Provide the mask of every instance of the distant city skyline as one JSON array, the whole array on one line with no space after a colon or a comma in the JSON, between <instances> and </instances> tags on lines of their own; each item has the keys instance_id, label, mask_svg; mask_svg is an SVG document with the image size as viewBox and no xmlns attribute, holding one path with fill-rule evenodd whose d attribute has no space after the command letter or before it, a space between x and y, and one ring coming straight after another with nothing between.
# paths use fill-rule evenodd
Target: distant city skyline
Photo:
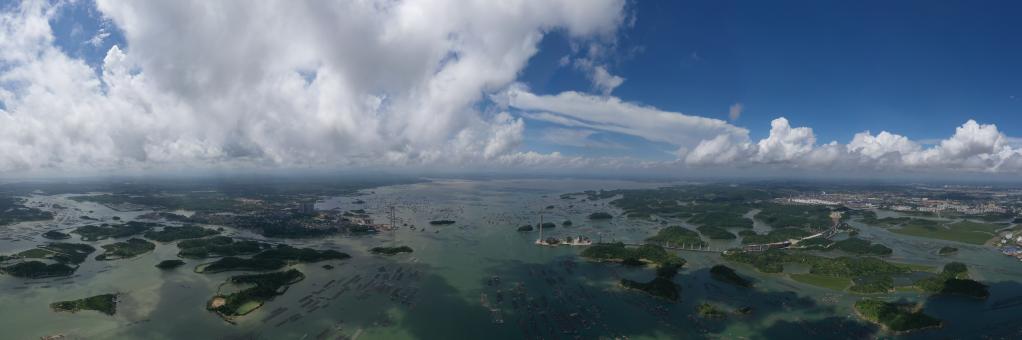
<instances>
[{"instance_id":1,"label":"distant city skyline","mask_svg":"<svg viewBox=\"0 0 1022 340\"><path fill-rule=\"evenodd\" d=\"M927 1L831 3L795 1L774 2L478 1L257 2L223 1L130 2L81 0L4 2L0 7L0 177L199 171L272 171L276 169L359 170L388 168L398 172L645 173L673 176L802 176L1010 178L1022 173L1022 51L1017 41L1022 34L1022 5L1012 2Z\"/></svg>"}]
</instances>

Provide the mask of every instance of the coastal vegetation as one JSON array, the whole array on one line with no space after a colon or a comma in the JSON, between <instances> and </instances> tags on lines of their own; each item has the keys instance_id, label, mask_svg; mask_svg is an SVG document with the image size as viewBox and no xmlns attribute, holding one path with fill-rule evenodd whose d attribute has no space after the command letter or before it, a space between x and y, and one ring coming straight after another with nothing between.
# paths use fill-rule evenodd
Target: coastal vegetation
<instances>
[{"instance_id":1,"label":"coastal vegetation","mask_svg":"<svg viewBox=\"0 0 1022 340\"><path fill-rule=\"evenodd\" d=\"M304 279L304 274L294 269L286 271L260 274L233 276L227 281L237 285L251 285L251 287L226 295L218 295L213 298L207 308L226 318L245 315L262 306L265 302L284 293L290 285L298 282Z\"/></svg>"},{"instance_id":2,"label":"coastal vegetation","mask_svg":"<svg viewBox=\"0 0 1022 340\"><path fill-rule=\"evenodd\" d=\"M67 243L54 242L49 244L41 245L36 248L24 251L14 255L15 258L24 258L47 259L62 263L76 265L85 261L89 254L95 251L95 248L87 244Z\"/></svg>"},{"instance_id":3,"label":"coastal vegetation","mask_svg":"<svg viewBox=\"0 0 1022 340\"><path fill-rule=\"evenodd\" d=\"M736 239L738 237L736 235L724 229L718 227L712 226L700 226L696 228L701 234L711 239L722 240Z\"/></svg>"},{"instance_id":4,"label":"coastal vegetation","mask_svg":"<svg viewBox=\"0 0 1022 340\"><path fill-rule=\"evenodd\" d=\"M764 203L757 206L760 210L755 216L755 218L764 222L775 228L788 228L821 229L830 227L832 223L830 216L831 210L825 206L813 205L787 205L771 203Z\"/></svg>"},{"instance_id":5,"label":"coastal vegetation","mask_svg":"<svg viewBox=\"0 0 1022 340\"><path fill-rule=\"evenodd\" d=\"M908 267L894 264L872 257L841 257L833 258L818 256L802 253L795 253L777 249L760 252L730 252L723 255L724 259L736 262L750 264L761 272L772 273L782 273L786 263L798 263L809 266L809 273L819 276L852 280L854 284L848 288L851 292L864 293L877 293L888 292L894 289L893 275L904 274L912 271ZM817 277L814 281L820 281Z\"/></svg>"},{"instance_id":6,"label":"coastal vegetation","mask_svg":"<svg viewBox=\"0 0 1022 340\"><path fill-rule=\"evenodd\" d=\"M939 255L950 255L958 252L958 248L949 246L944 246L939 249L938 252Z\"/></svg>"},{"instance_id":7,"label":"coastal vegetation","mask_svg":"<svg viewBox=\"0 0 1022 340\"><path fill-rule=\"evenodd\" d=\"M566 220L561 223L562 226L572 226L573 224L574 223L570 220Z\"/></svg>"},{"instance_id":8,"label":"coastal vegetation","mask_svg":"<svg viewBox=\"0 0 1022 340\"><path fill-rule=\"evenodd\" d=\"M176 227L165 227L159 231L151 230L144 232L144 237L160 242L169 242L186 239L194 239L219 234L216 230L195 226L186 225L188 226Z\"/></svg>"},{"instance_id":9,"label":"coastal vegetation","mask_svg":"<svg viewBox=\"0 0 1022 340\"><path fill-rule=\"evenodd\" d=\"M679 226L670 226L659 230L656 235L646 239L646 243L655 243L659 244L666 243L679 246L683 245L690 246L705 246L706 244L700 237L698 233L689 229Z\"/></svg>"},{"instance_id":10,"label":"coastal vegetation","mask_svg":"<svg viewBox=\"0 0 1022 340\"><path fill-rule=\"evenodd\" d=\"M80 263L84 262L88 255L95 251L95 247L85 244L63 243L50 243L9 256L0 256L0 261L8 262L21 260L18 262L4 265L0 268L0 272L17 277L34 278L40 278L66 276L73 274ZM27 261L24 259L33 259Z\"/></svg>"},{"instance_id":11,"label":"coastal vegetation","mask_svg":"<svg viewBox=\"0 0 1022 340\"><path fill-rule=\"evenodd\" d=\"M697 315L703 318L710 319L721 319L726 318L727 314L722 310L711 304L707 303L702 303L696 306L696 311Z\"/></svg>"},{"instance_id":12,"label":"coastal vegetation","mask_svg":"<svg viewBox=\"0 0 1022 340\"><path fill-rule=\"evenodd\" d=\"M752 286L752 282L740 276L731 268L724 265L716 265L710 268L710 273L712 278L718 281L731 284L738 286L747 288Z\"/></svg>"},{"instance_id":13,"label":"coastal vegetation","mask_svg":"<svg viewBox=\"0 0 1022 340\"><path fill-rule=\"evenodd\" d=\"M938 319L932 317L923 313L920 306L914 304L890 302L874 299L863 299L858 301L854 305L855 311L864 319L882 326L886 329L896 332L903 332L941 326L942 322Z\"/></svg>"},{"instance_id":14,"label":"coastal vegetation","mask_svg":"<svg viewBox=\"0 0 1022 340\"><path fill-rule=\"evenodd\" d=\"M524 225L517 228L517 231L522 232L527 232L535 230L533 229L535 228L531 225Z\"/></svg>"},{"instance_id":15,"label":"coastal vegetation","mask_svg":"<svg viewBox=\"0 0 1022 340\"><path fill-rule=\"evenodd\" d=\"M722 185L700 185L698 186L685 186L667 187L656 189L637 189L588 191L584 192L589 200L597 200L618 197L609 204L624 210L624 215L630 218L649 218L653 216L681 218L688 218L698 214L714 211L722 211L743 214L751 208L746 202L769 199L771 194L760 189Z\"/></svg>"},{"instance_id":16,"label":"coastal vegetation","mask_svg":"<svg viewBox=\"0 0 1022 340\"><path fill-rule=\"evenodd\" d=\"M220 258L213 262L209 263L201 264L194 269L199 273L216 273L230 271L267 271L280 269L286 266L287 263L283 260L270 258L241 258L230 256Z\"/></svg>"},{"instance_id":17,"label":"coastal vegetation","mask_svg":"<svg viewBox=\"0 0 1022 340\"><path fill-rule=\"evenodd\" d=\"M318 250L306 248L298 248L280 244L276 248L268 249L249 258L242 258L231 256L223 257L213 262L199 265L194 271L201 273L215 273L229 271L264 271L280 269L293 262L311 263L334 259L340 260L350 258L348 254L332 250Z\"/></svg>"},{"instance_id":18,"label":"coastal vegetation","mask_svg":"<svg viewBox=\"0 0 1022 340\"><path fill-rule=\"evenodd\" d=\"M614 216L610 214L605 212L594 212L596 213L592 213L587 217L591 220L601 220L612 219Z\"/></svg>"},{"instance_id":19,"label":"coastal vegetation","mask_svg":"<svg viewBox=\"0 0 1022 340\"><path fill-rule=\"evenodd\" d=\"M74 273L77 267L72 267L62 263L46 263L39 261L26 261L20 262L0 268L3 273L17 277L30 278L34 278L32 279L64 276L68 276Z\"/></svg>"},{"instance_id":20,"label":"coastal vegetation","mask_svg":"<svg viewBox=\"0 0 1022 340\"><path fill-rule=\"evenodd\" d=\"M875 244L870 241L854 237L851 237L846 239L838 241L833 241L823 238L816 238L801 242L797 245L802 249L827 251L836 250L851 254L881 256L889 255L893 252L892 249L881 244Z\"/></svg>"},{"instance_id":21,"label":"coastal vegetation","mask_svg":"<svg viewBox=\"0 0 1022 340\"><path fill-rule=\"evenodd\" d=\"M896 229L891 229L892 232L907 235L973 244L977 245L981 245L985 243L990 239L996 236L996 231L1006 225L1001 224L983 223L964 220L950 224L942 225L934 223L934 225L904 225Z\"/></svg>"},{"instance_id":22,"label":"coastal vegetation","mask_svg":"<svg viewBox=\"0 0 1022 340\"><path fill-rule=\"evenodd\" d=\"M24 205L22 200L8 196L0 196L0 225L4 225L22 222L33 221L53 220L53 214L49 212L36 208L29 207Z\"/></svg>"},{"instance_id":23,"label":"coastal vegetation","mask_svg":"<svg viewBox=\"0 0 1022 340\"><path fill-rule=\"evenodd\" d=\"M206 211L234 211L240 209L243 203L225 194L213 192L192 192L182 195L156 195L152 194L144 195L120 194L84 195L68 197L72 200L83 202L92 202L110 206L116 206L128 204L171 210Z\"/></svg>"},{"instance_id":24,"label":"coastal vegetation","mask_svg":"<svg viewBox=\"0 0 1022 340\"><path fill-rule=\"evenodd\" d=\"M140 234L154 227L160 226L159 224L133 221L124 224L116 225L103 224L98 226L94 225L88 225L76 228L72 233L80 234L83 241L96 241L111 238L120 238L132 236Z\"/></svg>"},{"instance_id":25,"label":"coastal vegetation","mask_svg":"<svg viewBox=\"0 0 1022 340\"><path fill-rule=\"evenodd\" d=\"M160 269L168 270L169 269L174 269L181 266L185 264L185 262L181 260L177 259L173 259L169 260L166 260L162 261L156 265L154 266Z\"/></svg>"},{"instance_id":26,"label":"coastal vegetation","mask_svg":"<svg viewBox=\"0 0 1022 340\"><path fill-rule=\"evenodd\" d=\"M789 275L789 277L798 282L839 291L842 291L849 288L852 284L852 280L848 278L827 276L808 273L794 273Z\"/></svg>"},{"instance_id":27,"label":"coastal vegetation","mask_svg":"<svg viewBox=\"0 0 1022 340\"><path fill-rule=\"evenodd\" d=\"M732 208L727 210L721 210L709 211L693 215L687 222L695 225L707 227L722 228L738 227L741 228L753 228L753 221L747 218L743 217L745 210Z\"/></svg>"},{"instance_id":28,"label":"coastal vegetation","mask_svg":"<svg viewBox=\"0 0 1022 340\"><path fill-rule=\"evenodd\" d=\"M51 309L58 312L68 312L75 313L84 310L94 310L108 315L112 315L116 314L117 294L102 294L77 300L55 302L50 305Z\"/></svg>"},{"instance_id":29,"label":"coastal vegetation","mask_svg":"<svg viewBox=\"0 0 1022 340\"><path fill-rule=\"evenodd\" d=\"M226 236L215 236L207 238L183 240L177 244L179 251L178 256L185 258L205 258L219 256L230 256L251 255L270 247L270 245L262 242L247 240L238 241Z\"/></svg>"},{"instance_id":30,"label":"coastal vegetation","mask_svg":"<svg viewBox=\"0 0 1022 340\"><path fill-rule=\"evenodd\" d=\"M95 260L115 260L131 258L151 251L155 249L155 244L140 238L132 238L125 241L101 246L105 251L105 252L97 256Z\"/></svg>"},{"instance_id":31,"label":"coastal vegetation","mask_svg":"<svg viewBox=\"0 0 1022 340\"><path fill-rule=\"evenodd\" d=\"M62 240L70 238L69 234L53 230L43 233L41 236L48 239L55 240Z\"/></svg>"},{"instance_id":32,"label":"coastal vegetation","mask_svg":"<svg viewBox=\"0 0 1022 340\"><path fill-rule=\"evenodd\" d=\"M649 262L662 265L676 265L680 266L684 264L685 260L672 253L665 250L660 246L648 244L636 247L628 247L619 242L617 243L598 243L594 244L582 251L581 256L587 258L600 261L627 262Z\"/></svg>"},{"instance_id":33,"label":"coastal vegetation","mask_svg":"<svg viewBox=\"0 0 1022 340\"><path fill-rule=\"evenodd\" d=\"M979 299L986 299L989 295L989 291L987 286L979 282L969 279L968 270L965 264L958 262L952 262L945 265L943 270L940 274L918 280L914 285L927 293L941 295L955 295L969 297Z\"/></svg>"},{"instance_id":34,"label":"coastal vegetation","mask_svg":"<svg viewBox=\"0 0 1022 340\"><path fill-rule=\"evenodd\" d=\"M308 248L299 248L282 244L273 248L254 255L253 258L262 259L277 259L285 261L308 262L318 262L326 260L341 260L351 258L348 254L334 250L319 250Z\"/></svg>"},{"instance_id":35,"label":"coastal vegetation","mask_svg":"<svg viewBox=\"0 0 1022 340\"><path fill-rule=\"evenodd\" d=\"M375 254L390 255L394 255L399 253L408 252L408 253L413 252L413 249L407 246L398 246L396 247L375 247L371 249L371 252Z\"/></svg>"},{"instance_id":36,"label":"coastal vegetation","mask_svg":"<svg viewBox=\"0 0 1022 340\"><path fill-rule=\"evenodd\" d=\"M677 301L680 296L680 288L677 284L673 282L673 277L675 276L680 265L671 264L662 265L658 268L656 277L650 281L646 282L641 282L628 279L623 279L619 282L624 288L639 290L656 297L662 298L671 301Z\"/></svg>"},{"instance_id":37,"label":"coastal vegetation","mask_svg":"<svg viewBox=\"0 0 1022 340\"><path fill-rule=\"evenodd\" d=\"M430 225L448 225L456 223L454 220L434 220L429 222Z\"/></svg>"},{"instance_id":38,"label":"coastal vegetation","mask_svg":"<svg viewBox=\"0 0 1022 340\"><path fill-rule=\"evenodd\" d=\"M741 242L743 244L764 244L781 242L798 239L811 235L811 233L802 229L796 228L781 228L769 231L767 234L759 234L744 236Z\"/></svg>"}]
</instances>

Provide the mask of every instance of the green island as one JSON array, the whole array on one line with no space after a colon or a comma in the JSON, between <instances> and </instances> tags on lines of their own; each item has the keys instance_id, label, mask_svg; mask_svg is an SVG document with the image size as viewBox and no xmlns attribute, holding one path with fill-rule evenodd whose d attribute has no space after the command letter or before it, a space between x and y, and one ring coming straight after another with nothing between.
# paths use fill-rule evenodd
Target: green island
<instances>
[{"instance_id":1,"label":"green island","mask_svg":"<svg viewBox=\"0 0 1022 340\"><path fill-rule=\"evenodd\" d=\"M570 220L566 220L561 223L562 226L572 226L573 224L574 223Z\"/></svg>"},{"instance_id":2,"label":"green island","mask_svg":"<svg viewBox=\"0 0 1022 340\"><path fill-rule=\"evenodd\" d=\"M941 326L943 321L922 313L920 306L914 304L889 302L873 299L863 299L858 301L853 305L857 315L866 320L877 324L890 331L897 332L905 332Z\"/></svg>"},{"instance_id":3,"label":"green island","mask_svg":"<svg viewBox=\"0 0 1022 340\"><path fill-rule=\"evenodd\" d=\"M726 230L719 227L713 226L707 226L705 225L697 227L697 230L703 235L711 239L720 240L726 240L735 239L738 237L736 235Z\"/></svg>"},{"instance_id":4,"label":"green island","mask_svg":"<svg viewBox=\"0 0 1022 340\"><path fill-rule=\"evenodd\" d=\"M582 257L599 261L604 261L628 263L651 263L663 265L676 265L680 266L684 264L685 260L657 245L647 244L636 247L629 247L620 242L615 243L597 243L590 246L581 252Z\"/></svg>"},{"instance_id":5,"label":"green island","mask_svg":"<svg viewBox=\"0 0 1022 340\"><path fill-rule=\"evenodd\" d=\"M216 273L230 271L268 271L281 269L287 265L287 261L271 258L243 258L229 256L222 257L213 262L201 264L195 267L195 272L200 273Z\"/></svg>"},{"instance_id":6,"label":"green island","mask_svg":"<svg viewBox=\"0 0 1022 340\"><path fill-rule=\"evenodd\" d=\"M847 290L858 293L880 293L889 292L894 289L893 275L909 273L912 269L907 266L894 264L872 257L842 257L832 258L800 253L796 253L778 249L774 249L761 252L728 252L723 255L723 259L735 262L750 264L758 270L767 273L783 273L784 263L798 263L809 266L809 273L819 276L852 280L854 284ZM814 283L820 280L813 280L806 283Z\"/></svg>"},{"instance_id":7,"label":"green island","mask_svg":"<svg viewBox=\"0 0 1022 340\"><path fill-rule=\"evenodd\" d=\"M968 269L965 264L958 262L950 262L944 266L943 270L940 274L930 277L921 279L915 282L915 286L927 293L938 295L955 295L968 297L978 299L985 299L989 297L989 291L987 286L979 282L969 279Z\"/></svg>"},{"instance_id":8,"label":"green island","mask_svg":"<svg viewBox=\"0 0 1022 340\"><path fill-rule=\"evenodd\" d=\"M63 243L50 243L9 256L0 256L0 260L7 262L14 260L33 259L28 261L22 261L0 267L1 272L17 277L32 278L41 278L67 276L72 274L77 270L77 265L85 261L90 253L95 251L95 247L85 244Z\"/></svg>"},{"instance_id":9,"label":"green island","mask_svg":"<svg viewBox=\"0 0 1022 340\"><path fill-rule=\"evenodd\" d=\"M50 220L54 218L52 213L35 208L28 207L24 205L22 200L8 196L0 196L0 225L4 225L22 222Z\"/></svg>"},{"instance_id":10,"label":"green island","mask_svg":"<svg viewBox=\"0 0 1022 340\"><path fill-rule=\"evenodd\" d=\"M165 243L179 240L190 239L195 239L218 234L220 233L218 231L197 226L192 226L172 227L168 226L159 231L151 230L147 231L142 235L145 237L152 240Z\"/></svg>"},{"instance_id":11,"label":"green island","mask_svg":"<svg viewBox=\"0 0 1022 340\"><path fill-rule=\"evenodd\" d=\"M944 246L939 249L938 252L939 255L950 255L958 252L959 249L955 247L948 246Z\"/></svg>"},{"instance_id":12,"label":"green island","mask_svg":"<svg viewBox=\"0 0 1022 340\"><path fill-rule=\"evenodd\" d=\"M535 230L533 229L535 228L531 225L524 225L517 228L517 231L522 232L527 232Z\"/></svg>"},{"instance_id":13,"label":"green island","mask_svg":"<svg viewBox=\"0 0 1022 340\"><path fill-rule=\"evenodd\" d=\"M83 241L96 241L111 238L120 238L132 236L140 234L154 227L161 226L158 224L132 221L127 223L119 225L115 225L103 224L99 226L89 225L76 228L72 233L80 234Z\"/></svg>"},{"instance_id":14,"label":"green island","mask_svg":"<svg viewBox=\"0 0 1022 340\"><path fill-rule=\"evenodd\" d=\"M630 289L639 290L655 297L662 298L671 301L677 301L680 297L680 288L677 284L673 282L673 277L676 276L678 269L684 264L684 259L677 263L662 264L657 267L655 278L647 282L641 282L628 279L621 279L620 284L624 287Z\"/></svg>"},{"instance_id":15,"label":"green island","mask_svg":"<svg viewBox=\"0 0 1022 340\"><path fill-rule=\"evenodd\" d=\"M619 262L628 265L643 265L647 263L657 264L656 277L648 282L640 282L628 279L623 279L619 282L623 287L643 291L651 295L673 301L677 301L680 295L678 285L674 283L672 279L676 275L679 268L685 264L685 260L657 245L647 244L636 247L628 247L622 243L597 243L587 248L581 253L582 257L599 261Z\"/></svg>"},{"instance_id":16,"label":"green island","mask_svg":"<svg viewBox=\"0 0 1022 340\"><path fill-rule=\"evenodd\" d=\"M261 307L265 302L285 293L289 286L304 279L304 274L297 270L293 269L286 271L260 274L233 276L226 281L236 285L252 285L251 287L232 293L224 295L215 295L206 307L229 321L234 317L243 316Z\"/></svg>"},{"instance_id":17,"label":"green island","mask_svg":"<svg viewBox=\"0 0 1022 340\"><path fill-rule=\"evenodd\" d=\"M875 244L867 240L860 239L855 237L850 237L846 239L838 241L833 241L823 238L816 238L801 242L796 246L802 249L827 251L836 250L851 254L881 256L889 255L893 252L892 249L881 244Z\"/></svg>"},{"instance_id":18,"label":"green island","mask_svg":"<svg viewBox=\"0 0 1022 340\"><path fill-rule=\"evenodd\" d=\"M668 243L673 245L686 246L705 246L706 242L702 240L698 233L689 229L679 226L671 226L660 229L655 236L653 236L646 239L646 242L651 243Z\"/></svg>"},{"instance_id":19,"label":"green island","mask_svg":"<svg viewBox=\"0 0 1022 340\"><path fill-rule=\"evenodd\" d=\"M270 247L270 245L262 242L247 240L238 241L226 236L215 236L207 238L183 240L177 244L179 250L178 257L198 259L220 256L231 256L252 255Z\"/></svg>"},{"instance_id":20,"label":"green island","mask_svg":"<svg viewBox=\"0 0 1022 340\"><path fill-rule=\"evenodd\" d=\"M602 220L611 219L614 217L610 214L605 212L596 212L589 215L588 214L588 218L591 220Z\"/></svg>"},{"instance_id":21,"label":"green island","mask_svg":"<svg viewBox=\"0 0 1022 340\"><path fill-rule=\"evenodd\" d=\"M36 248L24 251L14 255L15 258L47 259L62 263L75 265L80 264L86 260L89 254L95 251L95 248L87 244L65 243L54 242L49 244L41 245Z\"/></svg>"},{"instance_id":22,"label":"green island","mask_svg":"<svg viewBox=\"0 0 1022 340\"><path fill-rule=\"evenodd\" d=\"M44 233L41 236L48 239L55 240L62 240L67 239L71 237L69 234L57 231L52 230Z\"/></svg>"},{"instance_id":23,"label":"green island","mask_svg":"<svg viewBox=\"0 0 1022 340\"><path fill-rule=\"evenodd\" d=\"M740 276L731 268L724 265L716 265L710 268L710 273L712 278L718 281L735 285L741 287L745 287L747 288L752 286L752 282Z\"/></svg>"},{"instance_id":24,"label":"green island","mask_svg":"<svg viewBox=\"0 0 1022 340\"><path fill-rule=\"evenodd\" d=\"M213 262L199 265L194 271L201 273L215 273L229 271L263 271L280 269L292 262L298 262L311 263L334 259L338 260L349 259L350 255L333 250L325 250L321 251L307 248L298 248L285 245L279 245L275 248L269 249L257 254L250 258L241 258L230 256L221 258Z\"/></svg>"},{"instance_id":25,"label":"green island","mask_svg":"<svg viewBox=\"0 0 1022 340\"><path fill-rule=\"evenodd\" d=\"M125 241L101 246L106 251L95 258L100 261L126 259L134 257L154 250L156 246L154 243L138 238L132 238Z\"/></svg>"},{"instance_id":26,"label":"green island","mask_svg":"<svg viewBox=\"0 0 1022 340\"><path fill-rule=\"evenodd\" d=\"M723 319L727 317L727 313L715 306L711 304L705 302L696 306L696 312L698 316L707 319Z\"/></svg>"},{"instance_id":27,"label":"green island","mask_svg":"<svg viewBox=\"0 0 1022 340\"><path fill-rule=\"evenodd\" d=\"M406 252L410 253L413 252L413 249L407 246L398 246L396 247L375 247L370 250L373 254L389 255L393 255Z\"/></svg>"},{"instance_id":28,"label":"green island","mask_svg":"<svg viewBox=\"0 0 1022 340\"><path fill-rule=\"evenodd\" d=\"M173 259L169 260L164 260L154 266L157 268L167 270L176 268L184 265L185 263L184 261L177 259Z\"/></svg>"},{"instance_id":29,"label":"green island","mask_svg":"<svg viewBox=\"0 0 1022 340\"><path fill-rule=\"evenodd\" d=\"M275 247L262 252L253 256L253 258L266 259L277 259L287 261L293 261L310 263L313 262L318 262L326 260L342 260L350 258L349 254L333 250L317 250L309 248L299 248L283 244L280 244Z\"/></svg>"},{"instance_id":30,"label":"green island","mask_svg":"<svg viewBox=\"0 0 1022 340\"><path fill-rule=\"evenodd\" d=\"M434 220L429 222L430 225L448 225L456 223L454 220Z\"/></svg>"},{"instance_id":31,"label":"green island","mask_svg":"<svg viewBox=\"0 0 1022 340\"><path fill-rule=\"evenodd\" d=\"M27 261L25 262L20 262L0 268L3 273L17 277L30 278L34 279L65 276L69 276L75 272L76 267L72 267L62 263L46 263L39 261Z\"/></svg>"},{"instance_id":32,"label":"green island","mask_svg":"<svg viewBox=\"0 0 1022 340\"><path fill-rule=\"evenodd\" d=\"M116 314L117 294L103 294L76 300L55 302L50 304L50 308L57 312L68 312L75 313L84 310L91 310L100 312L108 315L112 315Z\"/></svg>"}]
</instances>

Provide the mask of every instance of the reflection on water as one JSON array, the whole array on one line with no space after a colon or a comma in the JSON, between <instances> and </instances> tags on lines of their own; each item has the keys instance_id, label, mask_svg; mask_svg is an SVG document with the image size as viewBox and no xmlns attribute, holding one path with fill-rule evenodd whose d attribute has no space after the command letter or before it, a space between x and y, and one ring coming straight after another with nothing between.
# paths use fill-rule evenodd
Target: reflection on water
<instances>
[{"instance_id":1,"label":"reflection on water","mask_svg":"<svg viewBox=\"0 0 1022 340\"><path fill-rule=\"evenodd\" d=\"M174 244L158 244L156 251L134 259L104 262L87 260L72 278L31 280L0 276L0 300L5 312L0 324L7 338L27 339L59 333L87 338L142 338L151 339L214 338L400 339L415 338L444 339L479 337L499 339L624 337L637 338L791 338L809 335L827 338L870 338L879 330L856 319L849 305L860 297L801 284L780 275L759 274L748 266L733 265L740 273L757 281L754 289L739 288L712 280L707 269L721 260L717 254L681 253L689 262L675 280L682 288L680 303L670 303L616 287L620 277L646 281L654 276L651 270L588 262L576 257L577 249L566 247L538 247L531 244L537 234L514 231L519 225L539 223L539 215L559 225L543 234L558 237L584 235L596 240L638 241L654 233L659 222L617 219L593 224L584 217L595 211L612 211L607 200L592 202L559 198L561 193L603 189L655 187L664 183L566 180L504 180L496 181L442 181L366 189L360 197L332 197L317 204L317 209L367 209L379 220L386 220L391 205L401 229L370 236L296 240L293 245L344 251L354 256L349 260L294 265L308 277L232 326L206 310L204 305L231 273L197 274L190 269L204 261L186 260L187 265L171 272L153 268L159 261L177 257ZM895 249L891 260L936 266L952 260L968 263L976 278L991 285L991 298L984 302L955 298L925 298L908 291L891 296L925 303L926 313L949 321L944 329L912 334L908 337L928 338L938 334L954 337L971 337L978 328L991 335L1017 335L1022 307L1022 264L980 246L956 245L960 250L952 259L934 254L934 250L949 242L914 238L851 222L863 231L860 237ZM17 224L1 231L0 253L23 251L45 241L37 235L49 229L66 229L91 222L78 219L82 215L108 221L115 215L127 221L148 211L117 211L98 204L70 201L64 196L35 196L33 202L65 207L57 222ZM90 312L54 313L48 309L48 303L117 291L122 298L115 317ZM730 312L749 306L752 312L713 321L694 316L695 305L708 301ZM386 257L370 255L370 247L409 245L415 252ZM228 229L226 234L241 238L264 239L250 232ZM427 222L440 219L456 220L454 225L434 226ZM770 228L756 221L754 229L762 232ZM560 226L563 220L574 221L571 227Z\"/></svg>"}]
</instances>

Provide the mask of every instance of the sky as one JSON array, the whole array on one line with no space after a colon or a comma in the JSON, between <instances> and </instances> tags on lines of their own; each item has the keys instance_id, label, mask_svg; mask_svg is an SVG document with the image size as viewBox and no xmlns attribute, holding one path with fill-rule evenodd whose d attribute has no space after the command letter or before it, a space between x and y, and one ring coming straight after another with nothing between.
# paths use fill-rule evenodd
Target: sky
<instances>
[{"instance_id":1,"label":"sky","mask_svg":"<svg viewBox=\"0 0 1022 340\"><path fill-rule=\"evenodd\" d=\"M11 176L194 170L249 171L272 169L398 169L414 171L655 173L676 176L725 174L744 176L767 174L883 176L1016 177L1022 173L1022 48L1022 4L1008 1L844 1L626 1L622 0L472 1L139 1L0 1L0 177Z\"/></svg>"}]
</instances>

